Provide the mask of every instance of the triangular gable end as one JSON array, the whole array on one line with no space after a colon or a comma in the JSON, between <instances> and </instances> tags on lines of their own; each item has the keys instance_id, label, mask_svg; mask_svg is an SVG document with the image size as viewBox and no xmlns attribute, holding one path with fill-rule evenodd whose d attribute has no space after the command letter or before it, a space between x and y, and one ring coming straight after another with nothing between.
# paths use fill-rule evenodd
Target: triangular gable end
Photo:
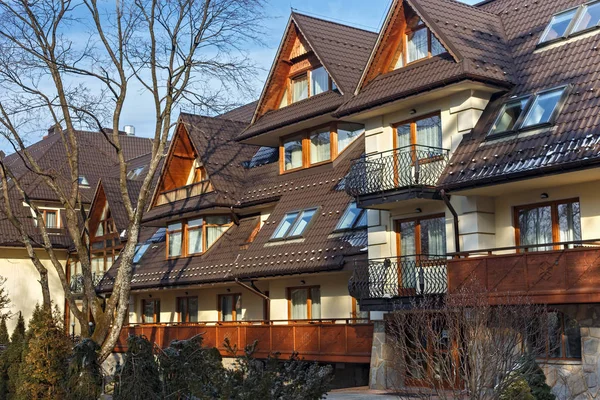
<instances>
[{"instance_id":1,"label":"triangular gable end","mask_svg":"<svg viewBox=\"0 0 600 400\"><path fill-rule=\"evenodd\" d=\"M361 89L378 76L386 73L392 70L396 67L404 49L404 35L409 24L415 20L420 20L431 32L448 53L450 53L456 62L460 62L463 57L453 45L449 39L438 27L435 23L434 19L429 16L424 8L419 5L417 0L395 0L392 4L389 10L374 48L354 94L358 94Z\"/></svg>"},{"instance_id":2,"label":"triangular gable end","mask_svg":"<svg viewBox=\"0 0 600 400\"><path fill-rule=\"evenodd\" d=\"M97 185L93 200L90 206L88 220L88 230L90 237L95 237L98 229L99 222L105 209L110 213L110 207L108 203L107 197L101 179Z\"/></svg>"},{"instance_id":3,"label":"triangular gable end","mask_svg":"<svg viewBox=\"0 0 600 400\"><path fill-rule=\"evenodd\" d=\"M289 77L297 72L322 66L333 80L331 72L319 57L298 23L294 18L294 13L292 13L287 26L274 61L259 100L251 123L255 122L263 115L267 112L279 108L286 90L286 84ZM333 83L339 88L334 79Z\"/></svg>"},{"instance_id":4,"label":"triangular gable end","mask_svg":"<svg viewBox=\"0 0 600 400\"><path fill-rule=\"evenodd\" d=\"M180 200L182 196L189 197L206 193L213 190L213 188L205 168L199 161L199 154L192 141L187 130L182 122L179 121L169 148L151 203L151 207L161 205L168 202ZM193 188L190 186L203 183L203 188ZM191 190L182 190L181 194L177 189L188 188Z\"/></svg>"}]
</instances>

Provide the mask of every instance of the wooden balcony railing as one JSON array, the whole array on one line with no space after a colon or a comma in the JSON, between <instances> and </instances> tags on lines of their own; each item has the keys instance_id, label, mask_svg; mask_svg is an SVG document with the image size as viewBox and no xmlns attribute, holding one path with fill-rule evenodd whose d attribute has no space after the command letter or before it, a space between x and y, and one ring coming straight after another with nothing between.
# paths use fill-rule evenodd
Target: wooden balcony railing
<instances>
[{"instance_id":1,"label":"wooden balcony railing","mask_svg":"<svg viewBox=\"0 0 600 400\"><path fill-rule=\"evenodd\" d=\"M448 260L448 293L455 294L469 292L469 287L476 291L486 291L492 304L499 304L519 298L541 304L589 303L600 301L600 239L577 241L488 249L450 254L454 258Z\"/></svg>"},{"instance_id":2,"label":"wooden balcony railing","mask_svg":"<svg viewBox=\"0 0 600 400\"><path fill-rule=\"evenodd\" d=\"M170 203L187 198L196 196L204 194L213 191L212 185L209 180L205 180L200 182L182 187L160 193L157 198L156 205L161 205Z\"/></svg>"},{"instance_id":3,"label":"wooden balcony railing","mask_svg":"<svg viewBox=\"0 0 600 400\"><path fill-rule=\"evenodd\" d=\"M226 338L234 345L241 349L248 344L258 341L256 358L266 358L269 354L278 353L282 359L289 358L295 351L305 360L327 362L369 363L370 359L374 325L365 319L332 319L328 320L224 322L209 322L186 324L142 324L123 327L114 352L126 352L126 342L129 335L144 335L158 346L162 348L168 347L171 341L188 339L198 334L204 334L204 346L217 347L223 356L232 356L223 345Z\"/></svg>"},{"instance_id":4,"label":"wooden balcony railing","mask_svg":"<svg viewBox=\"0 0 600 400\"><path fill-rule=\"evenodd\" d=\"M449 160L449 151L445 149L419 145L412 145L378 153L367 154L354 161L346 178L345 188L347 193L354 197L377 194L395 190L429 187L435 188L439 179Z\"/></svg>"},{"instance_id":5,"label":"wooden balcony railing","mask_svg":"<svg viewBox=\"0 0 600 400\"><path fill-rule=\"evenodd\" d=\"M390 298L406 298L426 295L445 294L447 290L447 278L446 265L447 261L445 256L429 255L408 256L373 259L366 261L356 261L353 274L349 281L349 294L359 300Z\"/></svg>"}]
</instances>

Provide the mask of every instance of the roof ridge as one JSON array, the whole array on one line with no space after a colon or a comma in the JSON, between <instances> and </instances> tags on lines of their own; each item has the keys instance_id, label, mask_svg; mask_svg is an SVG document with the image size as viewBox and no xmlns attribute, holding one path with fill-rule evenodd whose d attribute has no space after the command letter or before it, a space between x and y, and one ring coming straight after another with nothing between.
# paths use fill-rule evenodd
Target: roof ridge
<instances>
[{"instance_id":1,"label":"roof ridge","mask_svg":"<svg viewBox=\"0 0 600 400\"><path fill-rule=\"evenodd\" d=\"M479 3L474 5L467 4L456 0L438 0L438 1L450 3L457 5L474 10L480 12L482 12L495 17L499 17L497 14L484 10L478 7ZM491 0L494 1L496 0Z\"/></svg>"},{"instance_id":2,"label":"roof ridge","mask_svg":"<svg viewBox=\"0 0 600 400\"><path fill-rule=\"evenodd\" d=\"M227 118L224 118L220 116L208 116L197 114L185 113L183 112L179 114L181 115L188 115L192 117L207 119L211 119L218 120L235 123L238 124L242 124L246 126L251 125L248 123L243 121L235 120Z\"/></svg>"},{"instance_id":3,"label":"roof ridge","mask_svg":"<svg viewBox=\"0 0 600 400\"><path fill-rule=\"evenodd\" d=\"M318 17L301 12L296 11L292 11L291 15L298 15L300 16L309 18L323 22L325 22L344 27L364 32L371 33L377 35L378 33L377 31L373 30L369 30L364 28L360 28L350 25L348 25L344 23L334 21L330 19L327 19Z\"/></svg>"}]
</instances>

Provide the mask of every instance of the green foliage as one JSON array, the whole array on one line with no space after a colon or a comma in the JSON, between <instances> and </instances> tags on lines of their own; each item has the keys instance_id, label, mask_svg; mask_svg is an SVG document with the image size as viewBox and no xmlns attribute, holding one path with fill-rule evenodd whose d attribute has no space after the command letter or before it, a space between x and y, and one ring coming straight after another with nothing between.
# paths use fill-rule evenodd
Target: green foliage
<instances>
[{"instance_id":1,"label":"green foliage","mask_svg":"<svg viewBox=\"0 0 600 400\"><path fill-rule=\"evenodd\" d=\"M65 384L66 380L68 361L71 351L71 343L62 326L60 316L57 309L54 313L37 305L33 313L25 339L26 343L23 350L22 361L18 378L16 394L16 399L22 400L37 399L58 399L66 398Z\"/></svg>"},{"instance_id":2,"label":"green foliage","mask_svg":"<svg viewBox=\"0 0 600 400\"><path fill-rule=\"evenodd\" d=\"M531 392L535 400L555 400L556 396L551 391L551 387L547 384L545 375L543 371L534 359L530 359L524 363L520 370L521 373L531 389Z\"/></svg>"},{"instance_id":3,"label":"green foliage","mask_svg":"<svg viewBox=\"0 0 600 400\"><path fill-rule=\"evenodd\" d=\"M332 368L300 360L295 355L289 360L282 362L275 356L265 360L258 360L253 357L258 343L246 347L241 356L236 357L234 369L224 368L218 349L202 348L202 337L198 335L188 340L172 342L169 348L158 352L158 356L154 357L154 346L144 337L129 337L128 342L128 349L123 366L116 377L115 400L129 399L190 398L201 400L214 399L241 400L274 399L322 399L328 390L332 377ZM238 350L232 348L227 341L226 346L235 354Z\"/></svg>"},{"instance_id":4,"label":"green foliage","mask_svg":"<svg viewBox=\"0 0 600 400\"><path fill-rule=\"evenodd\" d=\"M506 387L500 395L498 400L535 400L535 399L527 382L524 378L520 376L508 385Z\"/></svg>"},{"instance_id":5,"label":"green foliage","mask_svg":"<svg viewBox=\"0 0 600 400\"><path fill-rule=\"evenodd\" d=\"M158 366L155 359L153 351L154 346L143 336L130 336L127 341L128 349L122 366L116 375L117 386L115 387L114 400L152 400L161 398L161 383L160 383Z\"/></svg>"},{"instance_id":6,"label":"green foliage","mask_svg":"<svg viewBox=\"0 0 600 400\"><path fill-rule=\"evenodd\" d=\"M10 342L5 350L0 357L0 400L9 399L14 398L16 391L18 378L21 367L23 348L24 350L25 330L25 322L21 313L19 313L16 326L10 338Z\"/></svg>"},{"instance_id":7,"label":"green foliage","mask_svg":"<svg viewBox=\"0 0 600 400\"><path fill-rule=\"evenodd\" d=\"M103 379L100 365L97 358L97 352L100 348L93 340L85 338L73 348L73 355L69 361L67 382L68 392L68 398L75 400L97 400L101 393Z\"/></svg>"},{"instance_id":8,"label":"green foliage","mask_svg":"<svg viewBox=\"0 0 600 400\"><path fill-rule=\"evenodd\" d=\"M6 322L7 316L2 316L0 320L0 344L2 344L6 345L10 342L8 330Z\"/></svg>"}]
</instances>

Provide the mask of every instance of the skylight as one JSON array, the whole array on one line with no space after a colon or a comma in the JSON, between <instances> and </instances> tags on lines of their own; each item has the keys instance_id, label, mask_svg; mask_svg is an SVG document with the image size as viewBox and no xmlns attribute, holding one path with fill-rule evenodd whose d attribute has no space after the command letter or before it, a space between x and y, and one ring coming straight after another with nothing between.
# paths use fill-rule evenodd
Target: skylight
<instances>
[{"instance_id":1,"label":"skylight","mask_svg":"<svg viewBox=\"0 0 600 400\"><path fill-rule=\"evenodd\" d=\"M348 230L360 228L363 228L367 226L367 214L366 210L358 208L355 202L351 202L348 206L342 217L336 226L336 230Z\"/></svg>"},{"instance_id":2,"label":"skylight","mask_svg":"<svg viewBox=\"0 0 600 400\"><path fill-rule=\"evenodd\" d=\"M84 176L79 176L78 181L79 186L84 186L88 187L89 186L89 182L87 178Z\"/></svg>"},{"instance_id":3,"label":"skylight","mask_svg":"<svg viewBox=\"0 0 600 400\"><path fill-rule=\"evenodd\" d=\"M280 224L271 238L275 240L280 239L299 237L303 234L310 224L311 221L317 210L316 208L297 211L286 214Z\"/></svg>"},{"instance_id":4,"label":"skylight","mask_svg":"<svg viewBox=\"0 0 600 400\"><path fill-rule=\"evenodd\" d=\"M143 243L145 244L136 246L136 250L134 255L133 262L135 264L137 264L143 256L149 247L151 245L148 243Z\"/></svg>"},{"instance_id":5,"label":"skylight","mask_svg":"<svg viewBox=\"0 0 600 400\"><path fill-rule=\"evenodd\" d=\"M548 43L567 38L567 37L593 29L598 28L600 21L600 1L594 1L583 4L578 7L563 11L553 16L550 22L542 34L539 44Z\"/></svg>"},{"instance_id":6,"label":"skylight","mask_svg":"<svg viewBox=\"0 0 600 400\"><path fill-rule=\"evenodd\" d=\"M553 123L556 119L565 100L568 91L566 86L546 90L533 94L509 100L502 108L493 126L489 133L490 135L539 127Z\"/></svg>"},{"instance_id":7,"label":"skylight","mask_svg":"<svg viewBox=\"0 0 600 400\"><path fill-rule=\"evenodd\" d=\"M136 179L140 177L145 168L145 166L142 166L138 167L129 171L127 175L127 179L135 180Z\"/></svg>"}]
</instances>

